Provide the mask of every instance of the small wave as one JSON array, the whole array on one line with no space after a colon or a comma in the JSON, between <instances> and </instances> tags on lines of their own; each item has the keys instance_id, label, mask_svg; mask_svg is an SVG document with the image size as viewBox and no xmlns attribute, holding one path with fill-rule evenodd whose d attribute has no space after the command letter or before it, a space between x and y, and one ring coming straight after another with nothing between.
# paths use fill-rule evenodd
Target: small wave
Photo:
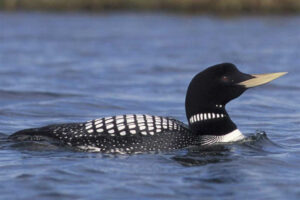
<instances>
[{"instance_id":1,"label":"small wave","mask_svg":"<svg viewBox=\"0 0 300 200\"><path fill-rule=\"evenodd\" d=\"M7 134L3 133L0 132L0 139L5 138L7 138Z\"/></svg>"},{"instance_id":2,"label":"small wave","mask_svg":"<svg viewBox=\"0 0 300 200\"><path fill-rule=\"evenodd\" d=\"M190 67L191 68L185 67L185 68L173 66L159 65L160 66L155 66L149 69L139 69L138 68L137 73L141 74L145 74L145 73L149 74L162 73L182 73L193 72L195 71L194 68Z\"/></svg>"},{"instance_id":3,"label":"small wave","mask_svg":"<svg viewBox=\"0 0 300 200\"><path fill-rule=\"evenodd\" d=\"M41 152L50 151L65 150L68 148L62 146L55 143L52 143L48 141L13 141L10 139L9 139L7 134L1 133L0 134L0 149L6 149L24 151L30 151Z\"/></svg>"},{"instance_id":4,"label":"small wave","mask_svg":"<svg viewBox=\"0 0 300 200\"><path fill-rule=\"evenodd\" d=\"M41 142L31 141L27 141L25 142L21 142L13 143L10 145L10 149L11 148L19 150L34 151L48 151L59 150L62 148L57 145L52 144L47 142Z\"/></svg>"},{"instance_id":5,"label":"small wave","mask_svg":"<svg viewBox=\"0 0 300 200\"><path fill-rule=\"evenodd\" d=\"M176 155L171 158L173 160L184 166L200 166L209 164L229 162L234 160L240 157L242 158L246 156L256 156L270 154L283 153L284 149L281 145L277 144L268 138L267 134L263 131L258 131L255 133L251 134L244 139L237 142L227 143L221 143L212 145L198 146L194 146L187 148L187 152L183 155Z\"/></svg>"},{"instance_id":6,"label":"small wave","mask_svg":"<svg viewBox=\"0 0 300 200\"><path fill-rule=\"evenodd\" d=\"M269 154L271 153L275 154L277 153L281 153L286 150L285 149L282 145L276 143L270 139L264 131L257 131L256 133L249 136L243 141L240 143L240 147L245 148L247 148L253 150L252 154L258 153L265 153Z\"/></svg>"},{"instance_id":7,"label":"small wave","mask_svg":"<svg viewBox=\"0 0 300 200\"><path fill-rule=\"evenodd\" d=\"M4 90L0 90L1 99L2 98L8 97L11 98L24 98L28 97L33 98L50 97L73 97L80 96L77 94L65 94L54 92L35 91L18 91Z\"/></svg>"},{"instance_id":8,"label":"small wave","mask_svg":"<svg viewBox=\"0 0 300 200\"><path fill-rule=\"evenodd\" d=\"M280 145L271 140L267 135L266 132L262 131L257 131L256 133L252 134L251 134L245 138L242 142L242 144L245 144L257 146L264 146L269 145L267 146L272 146L280 148L282 148L284 147Z\"/></svg>"}]
</instances>

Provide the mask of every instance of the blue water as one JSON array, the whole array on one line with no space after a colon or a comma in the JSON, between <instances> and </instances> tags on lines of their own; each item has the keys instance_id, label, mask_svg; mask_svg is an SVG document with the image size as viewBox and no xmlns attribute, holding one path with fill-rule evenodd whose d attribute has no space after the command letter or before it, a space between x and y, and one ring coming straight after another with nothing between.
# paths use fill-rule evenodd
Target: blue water
<instances>
[{"instance_id":1,"label":"blue water","mask_svg":"<svg viewBox=\"0 0 300 200\"><path fill-rule=\"evenodd\" d=\"M0 130L2 134L0 140L0 199L7 199L194 199L300 199L300 112L300 80L300 16L249 16L225 18L209 16L119 13L103 14L84 14L0 13ZM174 117L186 123L184 104L186 88L193 75L211 65L223 62L231 62L236 64L241 71L249 73L264 73L288 70L289 74L267 85L250 90L227 106L229 112L241 131L251 138L248 142L219 146L207 149L180 150L162 154L110 155L81 152L44 143L14 143L7 141L7 135L24 128L37 127L54 123L77 122L118 114L141 113Z\"/></svg>"}]
</instances>

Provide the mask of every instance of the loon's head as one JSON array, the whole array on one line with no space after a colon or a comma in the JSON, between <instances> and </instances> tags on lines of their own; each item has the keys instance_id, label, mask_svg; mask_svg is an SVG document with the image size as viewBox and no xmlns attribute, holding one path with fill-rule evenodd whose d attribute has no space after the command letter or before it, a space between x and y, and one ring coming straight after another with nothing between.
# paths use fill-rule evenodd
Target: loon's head
<instances>
[{"instance_id":1,"label":"loon's head","mask_svg":"<svg viewBox=\"0 0 300 200\"><path fill-rule=\"evenodd\" d=\"M249 88L255 87L269 82L285 74L285 72L255 75L246 74L239 71L236 66L230 63L222 63L208 68L195 76L190 83L187 92L185 104L187 117L191 129L199 135L213 135L220 136L225 135L237 129L236 125L231 120L225 109L226 104L233 99L238 97Z\"/></svg>"}]
</instances>

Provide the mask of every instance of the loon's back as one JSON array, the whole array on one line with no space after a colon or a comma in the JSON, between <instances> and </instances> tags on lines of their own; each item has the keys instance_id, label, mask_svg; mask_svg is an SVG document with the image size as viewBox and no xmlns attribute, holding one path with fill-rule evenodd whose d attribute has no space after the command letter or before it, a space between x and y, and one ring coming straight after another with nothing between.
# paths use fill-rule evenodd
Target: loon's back
<instances>
[{"instance_id":1,"label":"loon's back","mask_svg":"<svg viewBox=\"0 0 300 200\"><path fill-rule=\"evenodd\" d=\"M85 150L97 151L107 153L115 153L113 152L124 153L144 152L153 151L164 151L182 148L186 147L195 143L195 136L184 123L172 118L147 115L121 115L117 116L109 117L94 120L83 123L75 123L51 125L39 128L21 130L13 134L8 138L21 141L31 140L35 141L46 140L57 142L61 144L71 146Z\"/></svg>"}]
</instances>

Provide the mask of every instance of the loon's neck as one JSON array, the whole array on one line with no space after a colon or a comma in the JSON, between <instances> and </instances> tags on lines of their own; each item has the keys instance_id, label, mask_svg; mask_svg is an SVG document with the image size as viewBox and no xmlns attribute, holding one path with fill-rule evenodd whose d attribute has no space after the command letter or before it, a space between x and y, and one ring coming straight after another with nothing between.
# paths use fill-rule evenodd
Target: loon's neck
<instances>
[{"instance_id":1,"label":"loon's neck","mask_svg":"<svg viewBox=\"0 0 300 200\"><path fill-rule=\"evenodd\" d=\"M193 132L199 135L209 135L220 136L228 134L236 130L238 128L237 127L231 119L225 109L225 106L221 104L215 104L213 105L207 105L204 107L198 107L197 109L190 112L187 112L187 115L190 127Z\"/></svg>"}]
</instances>

